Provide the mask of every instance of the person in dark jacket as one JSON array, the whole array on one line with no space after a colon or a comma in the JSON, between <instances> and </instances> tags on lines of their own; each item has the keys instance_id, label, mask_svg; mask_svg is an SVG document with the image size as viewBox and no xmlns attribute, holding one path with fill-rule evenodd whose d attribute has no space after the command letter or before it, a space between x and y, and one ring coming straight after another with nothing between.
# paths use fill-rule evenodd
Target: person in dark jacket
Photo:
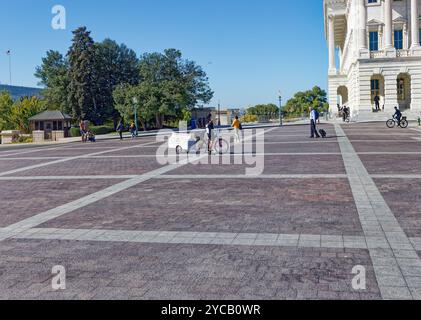
<instances>
[{"instance_id":1,"label":"person in dark jacket","mask_svg":"<svg viewBox=\"0 0 421 320\"><path fill-rule=\"evenodd\" d=\"M119 134L120 138L120 140L123 140L124 125L122 121L120 121L116 129Z\"/></svg>"},{"instance_id":2,"label":"person in dark jacket","mask_svg":"<svg viewBox=\"0 0 421 320\"><path fill-rule=\"evenodd\" d=\"M212 119L211 118L206 126L206 132L208 139L208 153L211 154L213 147L213 136L214 124Z\"/></svg>"},{"instance_id":3,"label":"person in dark jacket","mask_svg":"<svg viewBox=\"0 0 421 320\"><path fill-rule=\"evenodd\" d=\"M393 117L398 121L398 124L400 124L402 118L402 114L398 107L395 107L395 113Z\"/></svg>"},{"instance_id":4,"label":"person in dark jacket","mask_svg":"<svg viewBox=\"0 0 421 320\"><path fill-rule=\"evenodd\" d=\"M380 98L377 94L374 98L375 108L376 111L380 111Z\"/></svg>"}]
</instances>

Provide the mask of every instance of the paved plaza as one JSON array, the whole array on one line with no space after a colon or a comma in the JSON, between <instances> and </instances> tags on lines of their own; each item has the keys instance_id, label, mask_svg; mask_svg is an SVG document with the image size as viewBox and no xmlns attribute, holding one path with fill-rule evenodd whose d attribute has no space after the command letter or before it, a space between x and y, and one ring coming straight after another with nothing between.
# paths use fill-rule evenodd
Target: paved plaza
<instances>
[{"instance_id":1,"label":"paved plaza","mask_svg":"<svg viewBox=\"0 0 421 320\"><path fill-rule=\"evenodd\" d=\"M184 160L174 164L159 164L155 154L162 143L151 137L137 139L99 141L95 144L71 144L0 151L0 299L273 299L421 299L421 132L415 128L388 130L384 124L362 124L320 125L330 134L328 139L309 139L309 127L300 125L264 129L264 153L255 145L251 154L264 160L264 171L258 175L245 175L254 164L196 164ZM66 290L52 290L52 268L58 264L66 268ZM361 291L352 287L355 266L365 267L366 288Z\"/></svg>"}]
</instances>

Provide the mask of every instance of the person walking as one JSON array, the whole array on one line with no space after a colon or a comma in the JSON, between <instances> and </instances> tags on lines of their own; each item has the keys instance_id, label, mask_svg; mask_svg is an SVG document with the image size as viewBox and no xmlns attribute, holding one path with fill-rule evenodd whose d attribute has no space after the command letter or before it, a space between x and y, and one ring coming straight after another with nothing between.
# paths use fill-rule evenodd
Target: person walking
<instances>
[{"instance_id":1,"label":"person walking","mask_svg":"<svg viewBox=\"0 0 421 320\"><path fill-rule=\"evenodd\" d=\"M208 152L210 156L212 154L213 144L213 136L214 124L212 119L210 117L210 119L207 125L206 126L206 132L208 139Z\"/></svg>"},{"instance_id":2,"label":"person walking","mask_svg":"<svg viewBox=\"0 0 421 320\"><path fill-rule=\"evenodd\" d=\"M135 124L133 121L130 126L130 132L133 140L134 139L136 138L136 130L137 132L136 128L137 129Z\"/></svg>"},{"instance_id":3,"label":"person walking","mask_svg":"<svg viewBox=\"0 0 421 320\"><path fill-rule=\"evenodd\" d=\"M119 134L120 138L120 140L124 140L123 139L124 126L122 121L120 121L116 129Z\"/></svg>"},{"instance_id":4,"label":"person walking","mask_svg":"<svg viewBox=\"0 0 421 320\"><path fill-rule=\"evenodd\" d=\"M310 107L310 119L311 133L311 137L312 139L316 137L316 138L320 138L320 136L318 132L317 131L317 111L312 107Z\"/></svg>"},{"instance_id":5,"label":"person walking","mask_svg":"<svg viewBox=\"0 0 421 320\"><path fill-rule=\"evenodd\" d=\"M79 124L80 131L81 137L83 143L87 142L87 132L86 128L85 121L81 120Z\"/></svg>"},{"instance_id":6,"label":"person walking","mask_svg":"<svg viewBox=\"0 0 421 320\"><path fill-rule=\"evenodd\" d=\"M241 142L240 135L241 127L241 123L238 116L235 116L235 118L232 124L232 128L234 129L235 141L236 142Z\"/></svg>"}]
</instances>

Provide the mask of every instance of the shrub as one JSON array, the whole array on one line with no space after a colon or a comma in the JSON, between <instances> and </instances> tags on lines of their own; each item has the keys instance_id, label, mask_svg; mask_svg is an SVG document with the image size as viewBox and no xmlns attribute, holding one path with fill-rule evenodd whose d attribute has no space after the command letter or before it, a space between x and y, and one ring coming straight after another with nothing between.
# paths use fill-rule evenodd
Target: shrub
<instances>
[{"instance_id":1,"label":"shrub","mask_svg":"<svg viewBox=\"0 0 421 320\"><path fill-rule=\"evenodd\" d=\"M100 126L94 127L96 126L91 126L90 129L91 130L93 134L98 135L102 135L111 133L115 132L115 129L113 127L105 126Z\"/></svg>"},{"instance_id":2,"label":"shrub","mask_svg":"<svg viewBox=\"0 0 421 320\"><path fill-rule=\"evenodd\" d=\"M254 115L253 115L247 114L249 115L243 115L245 116L241 117L240 122L245 123L258 122L258 116Z\"/></svg>"},{"instance_id":3,"label":"shrub","mask_svg":"<svg viewBox=\"0 0 421 320\"><path fill-rule=\"evenodd\" d=\"M30 136L19 136L18 140L17 138L17 143L31 143L33 142L33 138Z\"/></svg>"},{"instance_id":4,"label":"shrub","mask_svg":"<svg viewBox=\"0 0 421 320\"><path fill-rule=\"evenodd\" d=\"M75 127L71 128L69 132L71 138L72 137L80 137L80 129L78 128L73 128Z\"/></svg>"}]
</instances>

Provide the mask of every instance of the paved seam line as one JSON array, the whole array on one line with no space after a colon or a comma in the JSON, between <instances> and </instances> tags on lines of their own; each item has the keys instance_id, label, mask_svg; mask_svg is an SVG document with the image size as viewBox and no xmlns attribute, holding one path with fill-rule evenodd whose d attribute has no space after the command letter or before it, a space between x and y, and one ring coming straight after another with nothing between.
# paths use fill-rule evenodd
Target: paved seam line
<instances>
[{"instance_id":1,"label":"paved seam line","mask_svg":"<svg viewBox=\"0 0 421 320\"><path fill-rule=\"evenodd\" d=\"M211 174L207 175L193 174L173 175L169 174L168 175L152 176L151 179L172 179L176 180L191 179L270 179L338 179L347 179L349 175L343 174L263 174L259 175L221 174ZM53 180L100 180L107 179L111 180L120 179L130 179L138 177L140 175L82 175L80 176L16 176L0 177L0 181L20 181ZM377 179L385 179L408 180L414 179L418 180L421 179L421 175L381 174L372 174L370 178ZM149 174L145 174L142 176L146 176Z\"/></svg>"},{"instance_id":2,"label":"paved seam line","mask_svg":"<svg viewBox=\"0 0 421 320\"><path fill-rule=\"evenodd\" d=\"M384 299L413 299L417 290L420 281L412 281L415 279L408 272L408 268L413 267L421 267L421 262L412 244L402 229L393 213L385 201L373 180L370 176L345 133L339 125L335 125L335 129L338 136L341 150L344 154L343 159L363 230L366 238L370 255L381 294Z\"/></svg>"},{"instance_id":3,"label":"paved seam line","mask_svg":"<svg viewBox=\"0 0 421 320\"><path fill-rule=\"evenodd\" d=\"M211 242L214 239L231 239L237 240L229 243L217 243L221 245L229 244L232 245L255 245L304 247L319 248L367 249L367 242L364 236L292 234L254 233L200 232L157 231L110 230L92 229L72 229L50 228L33 228L22 232L11 238L16 239L62 240L88 241L127 242L152 243L169 243L170 240L181 241L176 243L182 243L193 244L200 239L207 239ZM409 238L416 250L421 252L421 237ZM0 228L0 235L6 232L5 228Z\"/></svg>"},{"instance_id":4,"label":"paved seam line","mask_svg":"<svg viewBox=\"0 0 421 320\"><path fill-rule=\"evenodd\" d=\"M188 232L166 231L135 231L113 230L82 229L34 228L25 231L14 237L14 239L66 240L83 241L143 243L199 244L262 246L313 248L359 249L367 249L367 245L364 237L360 236L348 236L297 234L248 233L210 232Z\"/></svg>"},{"instance_id":5,"label":"paved seam line","mask_svg":"<svg viewBox=\"0 0 421 320\"><path fill-rule=\"evenodd\" d=\"M203 175L189 174L177 175L162 175L154 178L157 179L346 179L348 175L344 174L270 174L248 175L223 174L219 175L217 174Z\"/></svg>"},{"instance_id":6,"label":"paved seam line","mask_svg":"<svg viewBox=\"0 0 421 320\"><path fill-rule=\"evenodd\" d=\"M258 179L346 179L348 175L342 174L273 174L251 175L238 175L222 174L220 175L216 174L206 175L185 174L181 175L169 175L151 176L150 179L172 179L176 180L189 179ZM132 179L140 176L141 175L83 175L79 176L29 176L7 177L0 177L0 181L25 181L48 180L92 180L99 179L97 180L110 179ZM148 176L147 173L141 176Z\"/></svg>"}]
</instances>

